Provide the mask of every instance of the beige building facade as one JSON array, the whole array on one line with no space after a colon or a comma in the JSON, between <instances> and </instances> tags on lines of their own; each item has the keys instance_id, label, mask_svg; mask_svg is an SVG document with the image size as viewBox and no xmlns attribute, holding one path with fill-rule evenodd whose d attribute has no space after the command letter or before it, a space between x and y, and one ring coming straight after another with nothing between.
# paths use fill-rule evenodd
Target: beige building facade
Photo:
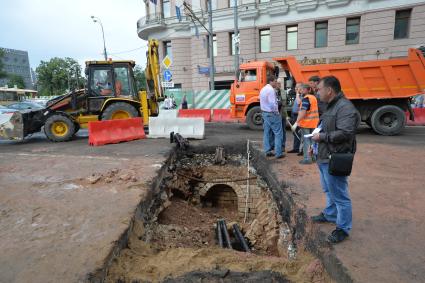
<instances>
[{"instance_id":1,"label":"beige building facade","mask_svg":"<svg viewBox=\"0 0 425 283\"><path fill-rule=\"evenodd\" d=\"M238 0L238 16L240 51L239 63L256 60L272 61L272 58L292 55L304 64L311 64L396 58L406 56L408 48L415 48L425 44L425 1L401 0L280 0L273 1L257 0ZM161 60L168 53L173 62L171 69L175 86L184 90L204 90L209 88L209 77L207 73L209 64L207 33L199 23L185 16L183 9L181 22L176 16L176 0L158 0L157 5L147 0L146 5L147 14L137 22L138 36L143 39L157 39L161 42L160 51ZM229 88L230 83L234 78L234 46L232 36L234 29L234 12L230 0L212 0L214 44L215 82L217 89ZM204 25L208 27L208 16L205 0L189 0L193 11Z\"/></svg>"}]
</instances>

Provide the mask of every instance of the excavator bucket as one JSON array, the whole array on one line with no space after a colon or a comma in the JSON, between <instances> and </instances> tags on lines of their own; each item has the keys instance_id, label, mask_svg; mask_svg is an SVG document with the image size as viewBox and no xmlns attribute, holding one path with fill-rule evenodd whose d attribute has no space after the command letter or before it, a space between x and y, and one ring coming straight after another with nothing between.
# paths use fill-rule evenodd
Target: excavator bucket
<instances>
[{"instance_id":1,"label":"excavator bucket","mask_svg":"<svg viewBox=\"0 0 425 283\"><path fill-rule=\"evenodd\" d=\"M24 128L23 117L21 113L17 111L16 112L4 113L0 115L0 139L17 140L23 140L24 136Z\"/></svg>"}]
</instances>

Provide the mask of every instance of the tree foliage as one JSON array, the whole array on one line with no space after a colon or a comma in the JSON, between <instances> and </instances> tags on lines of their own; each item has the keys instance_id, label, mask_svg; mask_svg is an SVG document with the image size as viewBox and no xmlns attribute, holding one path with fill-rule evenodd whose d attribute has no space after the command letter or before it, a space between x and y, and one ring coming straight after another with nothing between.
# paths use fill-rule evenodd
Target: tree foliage
<instances>
[{"instance_id":1,"label":"tree foliage","mask_svg":"<svg viewBox=\"0 0 425 283\"><path fill-rule=\"evenodd\" d=\"M7 77L7 73L3 70L4 66L3 62L4 52L0 47L0 78L4 78Z\"/></svg>"},{"instance_id":2,"label":"tree foliage","mask_svg":"<svg viewBox=\"0 0 425 283\"><path fill-rule=\"evenodd\" d=\"M9 87L14 87L16 85L18 89L23 89L25 88L25 84L24 80L21 76L14 74L10 74L12 75L8 75L8 83Z\"/></svg>"},{"instance_id":3,"label":"tree foliage","mask_svg":"<svg viewBox=\"0 0 425 283\"><path fill-rule=\"evenodd\" d=\"M137 65L136 65L133 70L135 78L137 90L146 90L146 80L145 73L141 66Z\"/></svg>"},{"instance_id":4,"label":"tree foliage","mask_svg":"<svg viewBox=\"0 0 425 283\"><path fill-rule=\"evenodd\" d=\"M68 90L76 88L80 88L84 87L84 79L81 75L81 68L77 61L69 57L63 58L54 57L48 61L41 61L40 65L36 68L37 80L39 94L44 95L51 95L55 96L64 94Z\"/></svg>"}]
</instances>

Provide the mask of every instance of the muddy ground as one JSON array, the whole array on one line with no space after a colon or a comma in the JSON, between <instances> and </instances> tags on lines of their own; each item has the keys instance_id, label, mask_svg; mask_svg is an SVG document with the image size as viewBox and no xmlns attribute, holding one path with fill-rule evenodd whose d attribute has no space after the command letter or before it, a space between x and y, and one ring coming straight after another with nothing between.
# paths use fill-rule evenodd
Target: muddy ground
<instances>
[{"instance_id":1,"label":"muddy ground","mask_svg":"<svg viewBox=\"0 0 425 283\"><path fill-rule=\"evenodd\" d=\"M83 280L88 273L101 266L114 243L128 226L136 206L149 188L150 183L171 148L167 140L145 140L101 147L89 147L84 131L77 140L67 143L50 143L41 135L36 135L24 143L0 142L0 251L0 282L74 282ZM356 282L422 282L425 277L425 247L422 243L425 232L425 222L421 220L425 214L424 168L425 140L425 128L406 128L404 135L393 137L376 136L367 128L360 129L358 151L350 184L350 188L353 201L354 226L350 239L334 248L334 252ZM305 204L309 215L318 213L324 202L315 165L302 166L297 163L298 157L290 155L281 161L269 160L273 165L273 171L280 180L289 184L296 197ZM225 125L211 124L206 127L207 140L195 141L191 144L219 144L238 141L245 142L247 137L258 144L261 140L261 132L253 132L239 124ZM319 225L320 229L328 233L333 227L329 225ZM207 248L197 256L205 257L211 247ZM175 257L180 259L179 249L186 248L174 248ZM196 256L185 262L190 266L190 260L198 260Z\"/></svg>"}]
</instances>

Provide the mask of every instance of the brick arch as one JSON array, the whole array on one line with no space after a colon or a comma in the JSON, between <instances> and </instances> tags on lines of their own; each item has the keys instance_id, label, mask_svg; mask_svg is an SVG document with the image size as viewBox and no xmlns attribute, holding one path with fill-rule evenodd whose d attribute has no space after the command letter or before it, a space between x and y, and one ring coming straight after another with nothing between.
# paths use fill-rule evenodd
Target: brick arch
<instances>
[{"instance_id":1,"label":"brick arch","mask_svg":"<svg viewBox=\"0 0 425 283\"><path fill-rule=\"evenodd\" d=\"M238 200L243 199L245 196L245 194L243 190L240 186L240 185L234 182L224 182L222 183L206 183L199 191L200 196L205 196L209 190L213 187L217 185L226 185L233 189L233 190L236 194L238 198Z\"/></svg>"}]
</instances>

